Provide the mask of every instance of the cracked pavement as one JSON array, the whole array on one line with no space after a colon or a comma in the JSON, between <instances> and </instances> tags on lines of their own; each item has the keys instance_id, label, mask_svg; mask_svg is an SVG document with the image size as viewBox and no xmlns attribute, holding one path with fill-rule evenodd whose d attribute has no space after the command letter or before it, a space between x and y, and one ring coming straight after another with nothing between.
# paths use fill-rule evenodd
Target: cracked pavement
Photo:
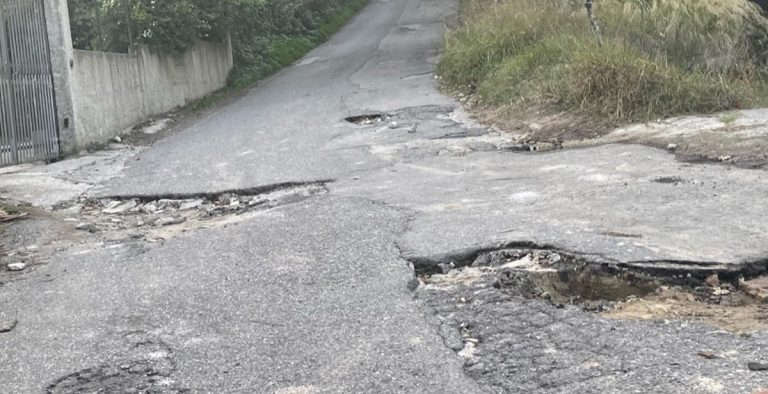
<instances>
[{"instance_id":1,"label":"cracked pavement","mask_svg":"<svg viewBox=\"0 0 768 394\"><path fill-rule=\"evenodd\" d=\"M581 310L507 295L490 287L418 288L411 263L424 270L440 263L468 263L481 252L516 244L535 244L568 251L601 263L679 274L765 272L768 267L768 209L762 202L768 193L766 172L711 164L681 164L668 152L637 145L612 145L544 153L522 153L511 139L468 120L456 102L438 92L432 72L446 20L456 16L457 0L374 0L333 39L242 97L147 148L134 151L107 151L103 160L83 158L45 168L27 167L0 175L0 186L6 196L47 209L68 202L48 220L77 215L77 200L84 192L89 198L136 199L187 198L322 183L328 192L275 204L209 225L201 222L151 242L127 235L82 234L59 241L44 261L18 273L0 273L0 319L14 319L19 324L0 336L0 392L252 392L275 393L365 392L377 393L566 392L751 392L768 386L767 372L748 370L748 362L768 362L766 332L738 336L701 323L614 321ZM17 186L32 173L44 175L39 192L29 193ZM382 121L354 125L346 117L381 113ZM724 356L711 361L696 354L708 350ZM28 231L46 231L47 222L41 220Z\"/></svg>"}]
</instances>

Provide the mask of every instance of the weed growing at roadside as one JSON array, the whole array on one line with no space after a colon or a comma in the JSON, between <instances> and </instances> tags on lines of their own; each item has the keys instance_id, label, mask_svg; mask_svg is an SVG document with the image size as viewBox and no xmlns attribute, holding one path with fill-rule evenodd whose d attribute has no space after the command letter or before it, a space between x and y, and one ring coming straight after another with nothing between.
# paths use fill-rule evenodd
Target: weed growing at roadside
<instances>
[{"instance_id":1,"label":"weed growing at roadside","mask_svg":"<svg viewBox=\"0 0 768 394\"><path fill-rule=\"evenodd\" d=\"M599 45L590 27L582 0L506 0L500 3L488 0L466 0L463 9L463 23L446 35L444 55L437 69L448 87L470 94L476 94L482 104L496 106L520 104L547 107L557 110L574 110L615 123L650 119L688 113L705 113L759 105L765 102L768 58L768 22L755 5L745 0L603 0L595 1L595 11L600 21L604 44Z\"/></svg>"}]
</instances>

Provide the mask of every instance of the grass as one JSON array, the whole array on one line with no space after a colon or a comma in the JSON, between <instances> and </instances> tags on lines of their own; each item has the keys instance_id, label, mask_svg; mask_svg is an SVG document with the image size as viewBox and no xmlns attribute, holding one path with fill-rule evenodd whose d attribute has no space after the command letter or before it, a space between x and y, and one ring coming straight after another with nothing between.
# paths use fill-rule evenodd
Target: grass
<instances>
[{"instance_id":1,"label":"grass","mask_svg":"<svg viewBox=\"0 0 768 394\"><path fill-rule=\"evenodd\" d=\"M188 105L185 109L191 112L198 111L216 105L229 97L255 85L260 81L272 75L300 59L310 51L327 40L340 29L363 8L368 4L369 0L351 0L345 7L319 26L316 31L310 32L300 36L284 36L266 37L258 43L262 45L240 49L255 52L249 56L235 57L249 60L236 62L235 66L229 77L228 83L226 87Z\"/></svg>"},{"instance_id":2,"label":"grass","mask_svg":"<svg viewBox=\"0 0 768 394\"><path fill-rule=\"evenodd\" d=\"M737 113L727 113L720 115L718 119L724 124L729 125L730 125L736 122L739 118L739 114Z\"/></svg>"},{"instance_id":3,"label":"grass","mask_svg":"<svg viewBox=\"0 0 768 394\"><path fill-rule=\"evenodd\" d=\"M768 80L767 65L768 23L757 7L745 0L595 0L595 11L602 29L602 46L598 41L588 22L582 0L465 0L462 12L463 22L446 35L444 55L437 69L446 86L463 93L476 95L480 103L489 106L523 105L571 111L615 123L648 120L689 113L707 113L766 104Z\"/></svg>"}]
</instances>

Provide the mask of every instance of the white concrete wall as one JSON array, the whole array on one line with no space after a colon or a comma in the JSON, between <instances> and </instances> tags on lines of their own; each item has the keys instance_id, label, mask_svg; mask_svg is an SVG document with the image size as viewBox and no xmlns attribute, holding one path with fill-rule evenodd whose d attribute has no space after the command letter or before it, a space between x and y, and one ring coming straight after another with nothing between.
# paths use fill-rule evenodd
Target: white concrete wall
<instances>
[{"instance_id":1,"label":"white concrete wall","mask_svg":"<svg viewBox=\"0 0 768 394\"><path fill-rule=\"evenodd\" d=\"M75 50L72 83L72 91L76 120L76 144L80 148L95 144L104 143L154 115L166 112L206 95L225 86L227 77L233 65L232 51L229 43L201 42L182 56L162 55L143 49L134 55Z\"/></svg>"}]
</instances>

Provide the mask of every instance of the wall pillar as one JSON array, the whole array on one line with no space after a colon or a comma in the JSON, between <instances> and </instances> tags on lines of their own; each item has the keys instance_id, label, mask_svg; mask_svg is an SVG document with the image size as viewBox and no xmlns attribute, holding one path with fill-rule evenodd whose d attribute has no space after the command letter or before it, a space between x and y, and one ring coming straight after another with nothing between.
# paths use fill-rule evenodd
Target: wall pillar
<instances>
[{"instance_id":1,"label":"wall pillar","mask_svg":"<svg viewBox=\"0 0 768 394\"><path fill-rule=\"evenodd\" d=\"M76 122L72 93L72 84L74 61L74 54L72 42L67 0L43 0L47 23L50 54L57 111L61 150L64 155L77 152L77 142L75 130Z\"/></svg>"}]
</instances>

